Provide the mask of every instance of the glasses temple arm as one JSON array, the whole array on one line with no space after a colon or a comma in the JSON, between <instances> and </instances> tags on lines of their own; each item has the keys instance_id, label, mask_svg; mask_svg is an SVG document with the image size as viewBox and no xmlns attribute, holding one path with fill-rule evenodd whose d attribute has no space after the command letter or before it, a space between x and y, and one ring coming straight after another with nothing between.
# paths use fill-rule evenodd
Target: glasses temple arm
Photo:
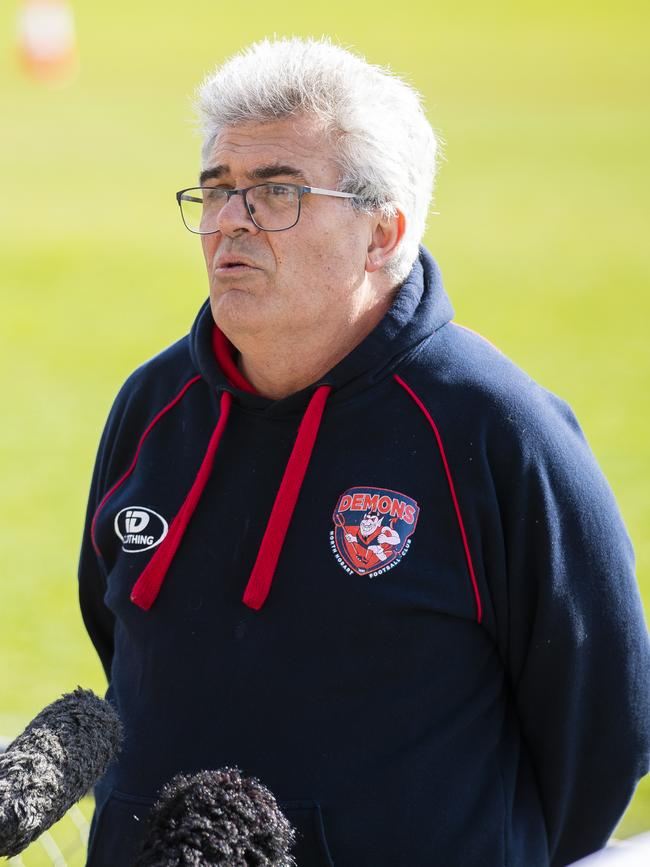
<instances>
[{"instance_id":1,"label":"glasses temple arm","mask_svg":"<svg viewBox=\"0 0 650 867\"><path fill-rule=\"evenodd\" d=\"M343 198L359 198L358 195L341 191L335 191L321 188L306 186L305 185L304 190L306 192L323 195L328 195Z\"/></svg>"}]
</instances>

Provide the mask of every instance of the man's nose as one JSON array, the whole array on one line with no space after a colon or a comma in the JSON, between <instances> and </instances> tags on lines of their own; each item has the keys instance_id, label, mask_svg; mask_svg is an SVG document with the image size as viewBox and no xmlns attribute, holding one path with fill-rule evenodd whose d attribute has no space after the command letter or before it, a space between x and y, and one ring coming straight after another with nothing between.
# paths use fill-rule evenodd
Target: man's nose
<instances>
[{"instance_id":1,"label":"man's nose","mask_svg":"<svg viewBox=\"0 0 650 867\"><path fill-rule=\"evenodd\" d=\"M223 235L234 236L239 234L243 231L253 233L257 233L260 231L251 218L246 207L243 194L239 193L230 196L229 200L224 204L218 216L218 229Z\"/></svg>"}]
</instances>

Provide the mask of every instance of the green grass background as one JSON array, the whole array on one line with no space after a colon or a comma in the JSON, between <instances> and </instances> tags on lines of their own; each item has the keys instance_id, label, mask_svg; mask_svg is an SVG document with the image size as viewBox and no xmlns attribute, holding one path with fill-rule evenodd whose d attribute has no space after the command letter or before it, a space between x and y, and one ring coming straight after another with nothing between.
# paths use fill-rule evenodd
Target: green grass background
<instances>
[{"instance_id":1,"label":"green grass background","mask_svg":"<svg viewBox=\"0 0 650 867\"><path fill-rule=\"evenodd\" d=\"M429 117L447 144L426 242L439 261L460 322L481 331L539 380L571 402L616 493L637 549L639 579L647 611L650 607L649 315L650 71L647 45L650 5L639 2L413 2L336 0L315 6L274 2L165 4L134 0L88 1L75 4L82 72L69 87L53 90L28 82L13 58L16 2L0 5L0 331L2 416L0 435L0 734L13 735L45 704L79 683L102 691L104 678L83 629L76 602L76 560L89 477L99 434L114 394L132 368L187 331L207 290L198 241L183 229L172 193L195 179L199 144L189 103L193 90L205 72L236 49L263 35L328 35L408 78L424 95ZM624 837L650 827L650 784L642 784L618 832Z\"/></svg>"}]
</instances>

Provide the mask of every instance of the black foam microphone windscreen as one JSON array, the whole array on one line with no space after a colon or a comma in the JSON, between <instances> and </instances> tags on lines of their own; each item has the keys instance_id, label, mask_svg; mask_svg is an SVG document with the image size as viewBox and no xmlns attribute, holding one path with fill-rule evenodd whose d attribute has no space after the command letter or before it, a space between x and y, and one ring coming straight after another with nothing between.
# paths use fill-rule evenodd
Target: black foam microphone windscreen
<instances>
[{"instance_id":1,"label":"black foam microphone windscreen","mask_svg":"<svg viewBox=\"0 0 650 867\"><path fill-rule=\"evenodd\" d=\"M15 856L62 817L73 804L83 797L104 773L109 763L118 753L122 736L122 727L116 712L108 702L99 698L91 691L78 688L71 693L66 694L42 710L0 756L0 855Z\"/></svg>"},{"instance_id":2,"label":"black foam microphone windscreen","mask_svg":"<svg viewBox=\"0 0 650 867\"><path fill-rule=\"evenodd\" d=\"M295 840L295 832L270 791L257 780L243 776L238 769L225 768L220 770L205 770L192 775L178 775L165 785L148 818L148 832L134 867L244 867L296 867L289 851Z\"/></svg>"}]
</instances>

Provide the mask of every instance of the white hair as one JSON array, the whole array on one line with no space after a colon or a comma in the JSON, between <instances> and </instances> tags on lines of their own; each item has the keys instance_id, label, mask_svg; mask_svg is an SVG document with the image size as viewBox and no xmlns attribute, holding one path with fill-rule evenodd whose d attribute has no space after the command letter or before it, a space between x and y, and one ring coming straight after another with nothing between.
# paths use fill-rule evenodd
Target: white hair
<instances>
[{"instance_id":1,"label":"white hair","mask_svg":"<svg viewBox=\"0 0 650 867\"><path fill-rule=\"evenodd\" d=\"M223 128L242 124L266 122L304 113L317 118L336 143L341 189L359 195L361 209L379 211L386 217L393 216L399 207L406 217L406 230L398 250L384 269L395 282L403 282L418 254L418 245L424 233L434 182L438 141L424 113L417 91L387 70L375 65L324 38L318 40L291 38L259 41L238 53L206 78L198 90L197 105L204 139L202 153L204 168L217 137Z\"/></svg>"}]
</instances>

